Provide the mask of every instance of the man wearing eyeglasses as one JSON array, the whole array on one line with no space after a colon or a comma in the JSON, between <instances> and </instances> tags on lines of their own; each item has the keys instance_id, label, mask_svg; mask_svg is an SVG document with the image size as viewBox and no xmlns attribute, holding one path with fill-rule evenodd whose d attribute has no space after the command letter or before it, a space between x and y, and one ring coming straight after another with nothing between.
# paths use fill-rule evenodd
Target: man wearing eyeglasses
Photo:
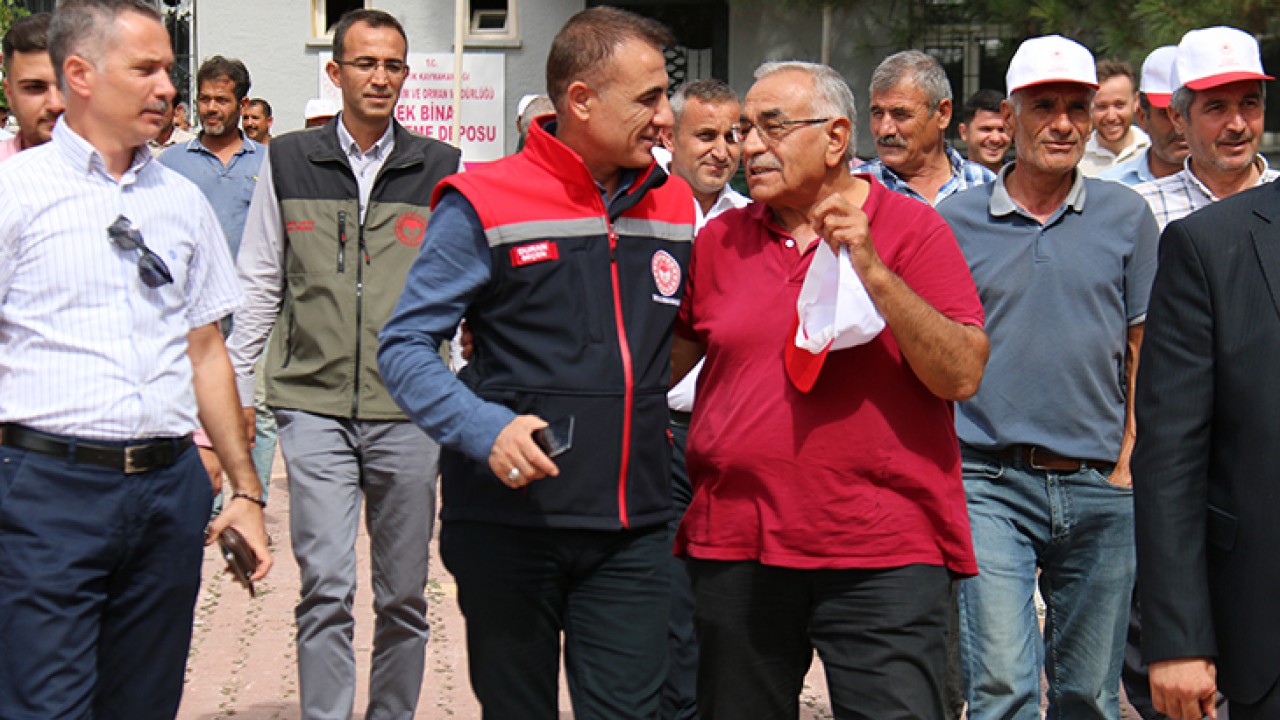
<instances>
[{"instance_id":1,"label":"man wearing eyeglasses","mask_svg":"<svg viewBox=\"0 0 1280 720\"><path fill-rule=\"evenodd\" d=\"M197 188L154 161L145 143L160 129L164 109L173 97L171 45L158 11L142 0L67 0L53 14L48 47L67 108L49 143L17 154L0 169L0 334L5 338L0 377L0 718L130 717L171 719L179 706L205 544L234 525L260 560L254 579L264 576L271 564L263 523L260 486L249 455L218 320L240 305L242 294L214 212ZM191 441L198 415L226 466L233 497L205 532L211 498L209 480Z\"/></svg>"},{"instance_id":2,"label":"man wearing eyeglasses","mask_svg":"<svg viewBox=\"0 0 1280 720\"><path fill-rule=\"evenodd\" d=\"M395 399L447 448L442 460L441 557L458 582L458 602L466 619L470 681L487 717L555 720L562 646L575 717L622 719L657 718L666 666L670 551L667 523L672 513L666 394L671 327L683 288L695 213L689 186L658 168L651 154L662 130L672 124L662 47L673 41L665 26L614 7L596 7L574 14L554 38L547 60L548 91L557 113L534 121L523 151L475 171L453 176L437 189L429 234L382 339L379 361ZM474 338L470 364L454 378L437 352L465 314Z\"/></svg>"},{"instance_id":3,"label":"man wearing eyeglasses","mask_svg":"<svg viewBox=\"0 0 1280 720\"><path fill-rule=\"evenodd\" d=\"M271 336L266 369L267 404L275 410L289 480L292 546L301 573L301 595L296 612L301 707L304 718L351 718L356 686L352 606L357 580L356 541L363 504L371 547L375 618L367 718L410 718L414 715L423 676L428 628L424 595L435 506L438 447L402 413L388 394L376 362L377 336L394 305L423 238L430 211L427 202L436 183L459 168L460 153L445 144L409 133L392 117L406 73L407 40L400 22L383 11L360 9L345 14L334 28L333 57L325 71L342 93L342 112L323 126L274 138L260 173L238 260L249 303L237 315L229 345L250 432L253 427L254 364Z\"/></svg>"},{"instance_id":4,"label":"man wearing eyeglasses","mask_svg":"<svg viewBox=\"0 0 1280 720\"><path fill-rule=\"evenodd\" d=\"M1014 139L1016 159L1003 167L996 182L956 194L938 206L963 248L987 313L992 352L980 391L957 406L956 419L973 541L981 574L960 584L961 652L969 716L973 720L1040 716L1042 670L1047 676L1050 717L1119 719L1119 675L1135 569L1133 511L1129 458L1134 438L1132 394L1148 299L1156 263L1157 223L1139 195L1119 184L1085 177L1077 166L1090 135L1092 98L1098 86L1094 58L1080 43L1055 35L1026 40L1014 54L1007 72L1008 99L1001 107ZM1042 632L1033 600L1038 585L1048 610Z\"/></svg>"},{"instance_id":5,"label":"man wearing eyeglasses","mask_svg":"<svg viewBox=\"0 0 1280 720\"><path fill-rule=\"evenodd\" d=\"M688 441L688 470L695 491L676 538L676 551L685 555L693 581L699 647L698 712L701 718L796 717L803 680L815 649L824 661L835 715L942 719L948 596L953 577L975 574L950 405L976 391L987 353L982 310L959 248L948 227L929 205L891 192L870 176L847 173L854 145L854 99L844 79L828 66L787 61L760 66L736 128L754 204L724 213L699 234L676 330L672 369L677 379L705 355ZM814 260L828 249L883 316L883 330L860 345L813 354L796 346L798 294Z\"/></svg>"}]
</instances>

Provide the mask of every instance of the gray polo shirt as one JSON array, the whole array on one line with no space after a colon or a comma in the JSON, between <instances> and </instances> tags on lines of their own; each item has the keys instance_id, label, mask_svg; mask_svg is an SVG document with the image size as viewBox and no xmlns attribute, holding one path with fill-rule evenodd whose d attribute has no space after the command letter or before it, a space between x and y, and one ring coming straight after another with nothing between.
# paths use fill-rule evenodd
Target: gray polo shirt
<instances>
[{"instance_id":1,"label":"gray polo shirt","mask_svg":"<svg viewBox=\"0 0 1280 720\"><path fill-rule=\"evenodd\" d=\"M1017 206L1006 190L1005 179L1014 165L1004 166L996 182L961 192L938 205L938 211L949 222L969 264L984 307L991 352L979 392L972 399L957 404L957 432L962 443L980 449L998 449L1017 444L1035 444L1069 457L1113 461L1119 456L1125 416L1125 359L1128 327L1143 322L1155 270L1158 229L1149 207L1137 193L1117 183L1083 178L1078 171L1065 202L1044 225Z\"/></svg>"}]
</instances>

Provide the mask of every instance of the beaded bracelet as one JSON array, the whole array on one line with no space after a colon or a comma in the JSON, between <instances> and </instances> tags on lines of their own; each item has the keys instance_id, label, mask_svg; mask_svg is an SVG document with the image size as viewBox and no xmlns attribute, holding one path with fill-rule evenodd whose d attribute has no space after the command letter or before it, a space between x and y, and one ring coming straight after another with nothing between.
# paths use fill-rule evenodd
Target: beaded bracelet
<instances>
[{"instance_id":1,"label":"beaded bracelet","mask_svg":"<svg viewBox=\"0 0 1280 720\"><path fill-rule=\"evenodd\" d=\"M265 510L267 504L265 500L259 497L240 492L235 492L231 498L232 500L239 499L246 499L258 505Z\"/></svg>"}]
</instances>

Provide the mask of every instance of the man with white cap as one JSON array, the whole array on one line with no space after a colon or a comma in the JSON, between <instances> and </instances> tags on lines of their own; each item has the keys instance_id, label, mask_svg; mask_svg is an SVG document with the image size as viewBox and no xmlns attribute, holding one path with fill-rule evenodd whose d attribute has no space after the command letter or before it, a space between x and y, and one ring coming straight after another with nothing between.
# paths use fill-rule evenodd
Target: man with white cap
<instances>
[{"instance_id":1,"label":"man with white cap","mask_svg":"<svg viewBox=\"0 0 1280 720\"><path fill-rule=\"evenodd\" d=\"M1190 152L1182 171L1134 188L1150 203L1161 228L1224 197L1275 179L1278 174L1258 151L1262 139L1265 109L1264 81L1274 79L1263 71L1258 43L1252 35L1231 27L1212 27L1188 31L1178 46L1169 115L1174 127L1185 136Z\"/></svg>"},{"instance_id":2,"label":"man with white cap","mask_svg":"<svg viewBox=\"0 0 1280 720\"><path fill-rule=\"evenodd\" d=\"M1132 496L1127 465L1134 437L1129 397L1137 361L1149 288L1155 271L1156 224L1139 196L1117 183L1084 178L1077 166L1090 130L1090 102L1096 86L1095 64L1087 48L1059 35L1027 39L1011 59L1003 113L1015 139L1016 159L1002 169L995 183L960 193L939 205L965 253L986 312L992 352L980 391L956 408L969 516L980 575L961 584L960 596L962 664L970 718L1039 718L1041 664L1048 679L1049 717L1118 719L1120 664L1134 572ZM1048 608L1042 641L1033 598L1038 583Z\"/></svg>"},{"instance_id":3,"label":"man with white cap","mask_svg":"<svg viewBox=\"0 0 1280 720\"><path fill-rule=\"evenodd\" d=\"M1131 187L1140 183L1171 175L1181 170L1189 150L1184 135L1171 123L1168 108L1173 89L1171 84L1177 52L1176 46L1163 46L1152 51L1143 63L1136 121L1150 139L1151 145L1129 161L1115 166L1099 174L1098 178L1116 181Z\"/></svg>"},{"instance_id":4,"label":"man with white cap","mask_svg":"<svg viewBox=\"0 0 1280 720\"><path fill-rule=\"evenodd\" d=\"M304 108L304 120L306 128L320 127L326 124L338 114L340 109L334 101L326 97L317 97L308 100Z\"/></svg>"},{"instance_id":5,"label":"man with white cap","mask_svg":"<svg viewBox=\"0 0 1280 720\"><path fill-rule=\"evenodd\" d=\"M974 574L951 402L971 395L978 386L988 350L981 307L952 232L929 205L892 192L869 176L848 174L854 144L854 97L842 77L826 65L788 61L760 66L736 128L754 204L719 215L697 238L673 348L673 371L678 379L706 352L689 434L686 463L695 492L677 534L676 551L686 556L694 588L699 650L697 706L700 719L797 717L801 687L815 650L824 661L835 716L942 719L948 596L953 579ZM883 330L844 350L844 335L816 354L796 347L797 306L807 274L822 261L863 289L863 308L880 313Z\"/></svg>"}]
</instances>

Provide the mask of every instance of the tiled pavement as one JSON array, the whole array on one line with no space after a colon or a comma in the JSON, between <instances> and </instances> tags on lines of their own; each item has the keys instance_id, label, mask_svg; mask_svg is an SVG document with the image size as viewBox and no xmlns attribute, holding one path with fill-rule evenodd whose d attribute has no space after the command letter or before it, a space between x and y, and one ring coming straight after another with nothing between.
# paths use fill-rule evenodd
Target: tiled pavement
<instances>
[{"instance_id":1,"label":"tiled pavement","mask_svg":"<svg viewBox=\"0 0 1280 720\"><path fill-rule=\"evenodd\" d=\"M274 541L275 565L266 581L259 583L257 599L251 599L222 569L224 565L213 547L206 550L202 588L197 608L184 697L178 720L295 720L300 719L294 638L293 608L299 589L298 570L289 545L287 488L282 465L277 456L267 517L268 531ZM478 720L481 712L468 686L463 622L455 601L453 579L441 566L433 541L428 595L431 636L427 651L426 674L416 717L425 720ZM355 718L362 718L367 699L367 676L373 624L372 595L368 585L368 540L362 528L358 544L360 584L357 592L355 642L359 678ZM831 718L819 664L816 659L802 698L802 720ZM562 681L561 718L573 718Z\"/></svg>"}]
</instances>

